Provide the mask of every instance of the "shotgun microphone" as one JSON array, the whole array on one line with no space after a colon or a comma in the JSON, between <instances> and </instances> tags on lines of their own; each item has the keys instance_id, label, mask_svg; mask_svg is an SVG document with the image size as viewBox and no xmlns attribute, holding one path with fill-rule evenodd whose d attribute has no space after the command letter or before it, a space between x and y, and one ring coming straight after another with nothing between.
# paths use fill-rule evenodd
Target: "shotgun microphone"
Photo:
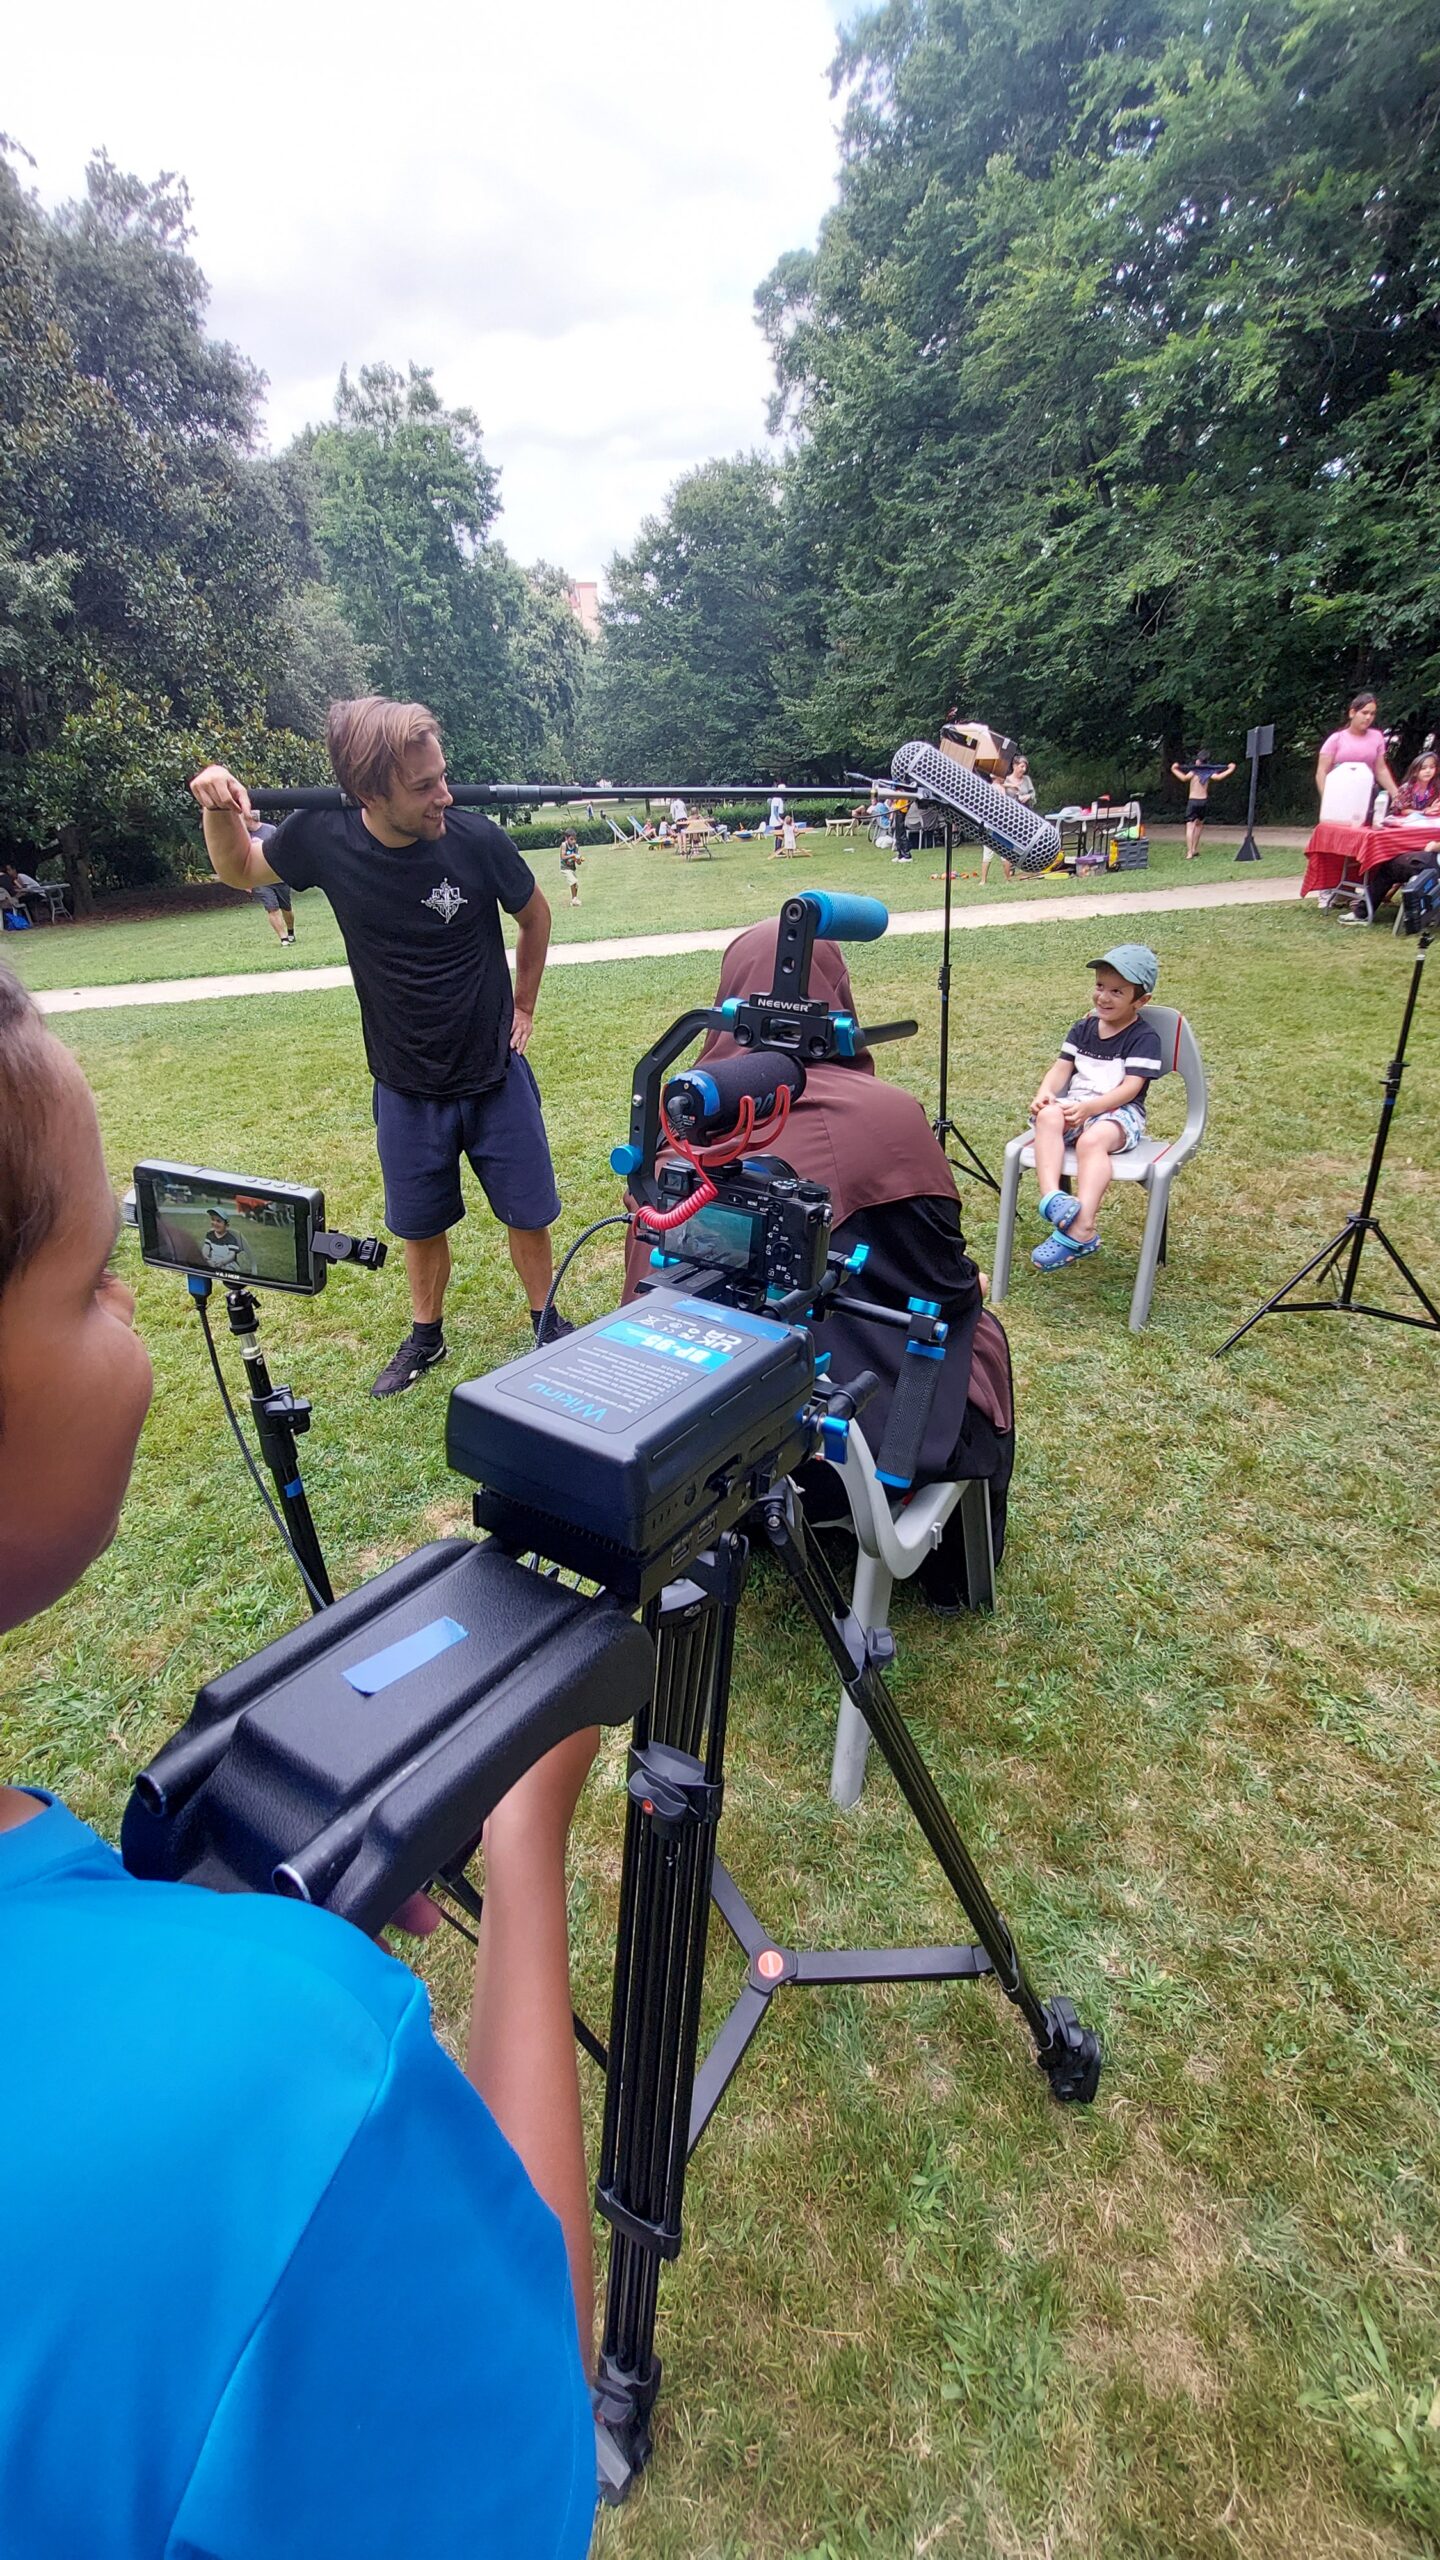
<instances>
[{"instance_id":1,"label":"shotgun microphone","mask_svg":"<svg viewBox=\"0 0 1440 2560\"><path fill-rule=\"evenodd\" d=\"M806 1071L799 1058L775 1051L756 1050L686 1070L667 1081L663 1095L664 1109L675 1135L693 1145L705 1145L733 1130L740 1119L743 1100L753 1101L755 1121L763 1122L775 1113L782 1087L795 1102L805 1090Z\"/></svg>"},{"instance_id":2,"label":"shotgun microphone","mask_svg":"<svg viewBox=\"0 0 1440 2560\"><path fill-rule=\"evenodd\" d=\"M972 831L997 848L1023 872L1045 871L1061 850L1057 826L926 741L911 741L899 747L892 758L891 776L903 789L955 812Z\"/></svg>"}]
</instances>

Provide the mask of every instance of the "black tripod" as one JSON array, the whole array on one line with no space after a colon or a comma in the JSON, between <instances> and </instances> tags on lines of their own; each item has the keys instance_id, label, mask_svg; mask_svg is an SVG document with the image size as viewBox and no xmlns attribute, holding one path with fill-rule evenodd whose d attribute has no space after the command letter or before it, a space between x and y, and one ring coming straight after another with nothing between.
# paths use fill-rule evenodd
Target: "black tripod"
<instances>
[{"instance_id":1,"label":"black tripod","mask_svg":"<svg viewBox=\"0 0 1440 2560\"><path fill-rule=\"evenodd\" d=\"M1056 2098L1088 2101L1098 2088L1101 2047L1065 1998L1042 2001L876 1665L889 1654L855 1620L825 1559L808 1545L794 1488L782 1482L750 1515L788 1571L851 1695L864 1714L979 1943L919 1949L800 1952L776 1945L716 1857L735 1622L748 1568L749 1542L729 1530L645 1611L658 1650L654 1694L633 1735L597 2204L613 2230L596 2396L603 2495L613 2505L623 2498L652 2451L651 2416L661 2376L654 2349L660 2267L680 2251L686 2166L776 1994L783 1986L969 1980L992 1973L1024 2018ZM699 2070L696 2051L711 1897L749 1964L743 1987Z\"/></svg>"},{"instance_id":2,"label":"black tripod","mask_svg":"<svg viewBox=\"0 0 1440 2560\"><path fill-rule=\"evenodd\" d=\"M1406 1061L1407 1045L1432 932L1421 932L1395 1053L1386 1071L1382 1104L1361 1204L1339 1231L1276 1292L1227 1338L1215 1356L1221 1356L1263 1318L1277 1312L1333 1312L1361 1315L1427 1330L1440 1331L1440 1311L1392 1243L1373 1212L1383 1162ZM1372 1235L1425 1313L1420 1316L1360 1302L1355 1294L1364 1244ZM1307 1299L1290 1295L1312 1277L1317 1287L1329 1279L1343 1259L1344 1269L1337 1295Z\"/></svg>"},{"instance_id":3,"label":"black tripod","mask_svg":"<svg viewBox=\"0 0 1440 2560\"><path fill-rule=\"evenodd\" d=\"M948 1115L949 1045L949 1016L951 976L953 822L947 817L945 824L944 922L941 965L937 981L940 998L940 1052L938 1110L931 1129L948 1155L947 1140L953 1140L969 1161L951 1157L957 1171L983 1183L999 1196L999 1186L971 1142Z\"/></svg>"},{"instance_id":4,"label":"black tripod","mask_svg":"<svg viewBox=\"0 0 1440 2560\"><path fill-rule=\"evenodd\" d=\"M310 1427L311 1400L295 1396L288 1386L274 1387L259 1340L259 1306L254 1292L233 1279L224 1283L227 1318L232 1335L239 1342L249 1384L251 1410L260 1447L279 1496L281 1525L301 1569L312 1611L333 1603L333 1589L301 1477L296 1438ZM211 1361L229 1412L229 1401L205 1307L212 1283L191 1274L188 1284L204 1325ZM231 1420L244 1457L255 1474L249 1450L231 1411Z\"/></svg>"}]
</instances>

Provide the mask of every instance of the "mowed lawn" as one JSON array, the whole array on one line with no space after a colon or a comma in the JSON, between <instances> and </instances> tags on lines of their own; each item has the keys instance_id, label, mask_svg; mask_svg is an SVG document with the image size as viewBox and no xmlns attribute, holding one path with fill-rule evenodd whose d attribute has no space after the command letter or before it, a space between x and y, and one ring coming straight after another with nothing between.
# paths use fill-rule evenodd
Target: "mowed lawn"
<instances>
[{"instance_id":1,"label":"mowed lawn","mask_svg":"<svg viewBox=\"0 0 1440 2560\"><path fill-rule=\"evenodd\" d=\"M776 861L768 838L717 846L713 858L684 859L660 846L586 847L579 908L570 908L555 851L527 856L552 907L558 943L739 926L774 913L781 899L799 885L875 893L897 911L932 909L944 900L943 863L939 852L917 854L909 865L896 864L861 835L827 840L819 830L802 834L803 859ZM345 962L344 947L327 900L318 891L296 895L296 945L282 949L259 905L238 902L217 890L213 908L136 920L37 928L4 938L5 959L36 989L113 984L186 976L290 970ZM1236 832L1211 829L1199 863L1186 863L1181 840L1154 842L1147 871L1089 874L1081 887L1120 891L1298 873L1303 867L1300 830L1291 844L1267 844L1261 865L1235 870ZM993 906L1067 894L1075 884L1062 877L1020 877L1006 885L997 861L982 888L978 847L967 843L954 852L954 900Z\"/></svg>"},{"instance_id":2,"label":"mowed lawn","mask_svg":"<svg viewBox=\"0 0 1440 2560\"><path fill-rule=\"evenodd\" d=\"M1176 1188L1171 1251L1146 1334L1124 1328L1141 1207L1119 1196L1094 1261L1045 1281L1021 1257L1005 1316L1016 1354L1020 1453L997 1614L954 1626L898 1594L896 1691L1044 1989L1068 1991L1106 2037L1107 2072L1092 2110L1057 2109L995 1988L783 1994L693 2165L686 2251L662 2281L663 2390L655 2464L629 2506L600 2527L605 2560L856 2560L867 2554L1106 2560L1307 2560L1440 2549L1437 1921L1436 1491L1440 1342L1396 1327L1303 1317L1271 1323L1222 1363L1216 1344L1356 1204L1414 946L1336 929L1300 907L1157 918L1163 997L1191 1014L1214 1080L1210 1138ZM158 1386L120 1536L79 1592L6 1646L4 1761L113 1833L133 1770L184 1714L196 1684L296 1620L297 1588L230 1445L181 1281L145 1273L139 1295ZM62 1021L93 1082L116 1180L145 1152L324 1184L331 1223L373 1227L381 1208L353 999L345 992ZM778 1937L801 1945L951 1937L957 1919L882 1767L852 1815L827 1800L835 1684L776 1572L755 1570L740 1641L722 1853ZM443 1463L445 1388L528 1340L503 1253L482 1212L460 1234L450 1369L383 1410L367 1387L405 1326L402 1276L339 1272L317 1302L265 1301L273 1373L315 1399L306 1476L340 1586L467 1519L467 1489ZM625 1128L630 1063L715 981L705 958L558 971L545 987L535 1046L571 1234L614 1202L605 1151ZM1084 995L1095 930L1077 923L961 937L955 968L953 1109L991 1164ZM1440 1286L1435 989L1427 989L1379 1206L1401 1251ZM604 2027L623 1806L624 1741L611 1739L576 1824L573 1900L579 2004ZM934 1099L935 950L915 940L856 955L862 1017L922 1016L922 1036L881 1065ZM607 1235L576 1262L567 1308L578 1318L613 1303L619 1252ZM443 2033L460 2029L468 1951L455 1939L425 1954ZM994 1201L967 1190L973 1246L988 1258ZM712 2010L739 1978L717 1933Z\"/></svg>"}]
</instances>

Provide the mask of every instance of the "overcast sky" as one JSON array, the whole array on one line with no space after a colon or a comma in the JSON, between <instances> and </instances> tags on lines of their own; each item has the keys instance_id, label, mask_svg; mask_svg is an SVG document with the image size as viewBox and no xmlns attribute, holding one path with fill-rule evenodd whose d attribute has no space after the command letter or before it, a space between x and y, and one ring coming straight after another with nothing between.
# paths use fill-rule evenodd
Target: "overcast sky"
<instances>
[{"instance_id":1,"label":"overcast sky","mask_svg":"<svg viewBox=\"0 0 1440 2560\"><path fill-rule=\"evenodd\" d=\"M750 298L780 252L811 243L835 188L837 108L826 77L845 0L485 0L333 1L253 0L243 9L196 8L191 0L74 1L62 9L27 8L5 43L3 126L36 160L32 179L47 204L77 192L95 146L146 179L173 168L193 191L197 255L212 287L211 323L266 371L270 442L329 414L341 363L430 364L445 400L474 408L502 477L500 535L522 561L542 556L594 578L685 468L762 441L769 372Z\"/></svg>"}]
</instances>

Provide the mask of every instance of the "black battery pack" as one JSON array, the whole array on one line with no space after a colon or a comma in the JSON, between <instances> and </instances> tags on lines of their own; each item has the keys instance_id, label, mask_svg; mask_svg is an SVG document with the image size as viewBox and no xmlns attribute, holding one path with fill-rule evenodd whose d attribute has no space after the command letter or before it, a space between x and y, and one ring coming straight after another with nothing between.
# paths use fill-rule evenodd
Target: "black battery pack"
<instances>
[{"instance_id":1,"label":"black battery pack","mask_svg":"<svg viewBox=\"0 0 1440 2560\"><path fill-rule=\"evenodd\" d=\"M543 1752L586 1725L630 1722L649 1698L655 1659L649 1634L610 1599L587 1596L520 1565L498 1546L453 1538L421 1549L199 1690L191 1717L138 1776L121 1828L122 1858L132 1874L229 1890L276 1891L323 1905L373 1934L405 1900L472 1845L492 1807Z\"/></svg>"},{"instance_id":2,"label":"black battery pack","mask_svg":"<svg viewBox=\"0 0 1440 2560\"><path fill-rule=\"evenodd\" d=\"M628 1601L645 1601L812 1449L817 1434L805 1410L814 1384L814 1352L806 1330L659 1287L634 1303L453 1391L447 1421L448 1463L476 1482L475 1519L520 1551L530 1549L592 1577Z\"/></svg>"}]
</instances>

